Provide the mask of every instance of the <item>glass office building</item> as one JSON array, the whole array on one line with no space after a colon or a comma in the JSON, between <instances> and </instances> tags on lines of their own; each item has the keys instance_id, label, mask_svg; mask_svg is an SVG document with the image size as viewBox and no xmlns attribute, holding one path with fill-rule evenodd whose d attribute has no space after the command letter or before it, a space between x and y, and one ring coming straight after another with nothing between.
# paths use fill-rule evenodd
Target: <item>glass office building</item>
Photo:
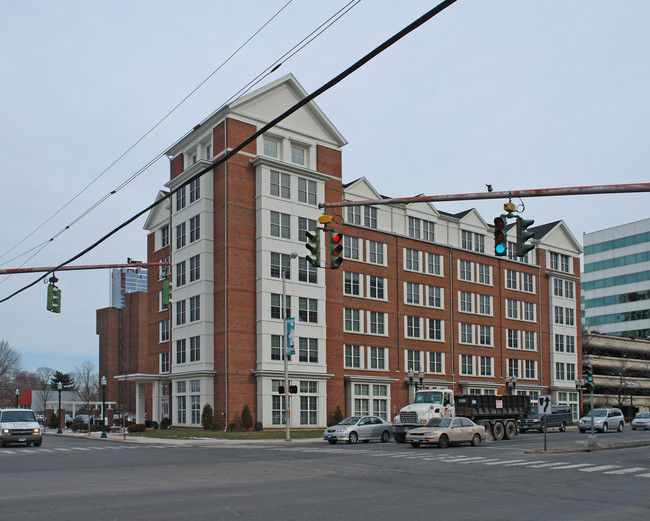
<instances>
[{"instance_id":1,"label":"glass office building","mask_svg":"<svg viewBox=\"0 0 650 521\"><path fill-rule=\"evenodd\" d=\"M120 308L124 308L125 304L125 296L127 293L140 292L147 292L147 270L144 268L117 268L111 270L111 278L110 307Z\"/></svg>"}]
</instances>

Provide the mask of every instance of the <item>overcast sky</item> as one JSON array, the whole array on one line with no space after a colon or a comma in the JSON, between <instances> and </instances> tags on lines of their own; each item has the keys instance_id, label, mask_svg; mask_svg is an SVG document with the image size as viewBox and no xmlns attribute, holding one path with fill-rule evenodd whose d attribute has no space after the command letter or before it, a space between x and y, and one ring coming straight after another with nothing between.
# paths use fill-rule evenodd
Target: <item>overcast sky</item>
<instances>
[{"instance_id":1,"label":"overcast sky","mask_svg":"<svg viewBox=\"0 0 650 521\"><path fill-rule=\"evenodd\" d=\"M489 182L496 190L648 182L650 91L650 3L646 0L549 0L542 2L514 0L461 0L315 101L349 142L343 151L344 183L365 175L381 194L393 197L481 192ZM0 268L57 265L93 243L96 239L150 203L169 177L168 160L164 157L63 234L58 233L198 123L343 6L344 0L293 0L263 31L135 148L59 214L53 215L129 148L277 12L289 0L220 1L12 1L0 1L0 168L2 184ZM109 271L58 273L63 302L61 315L46 311L46 286L41 283L0 305L0 338L22 353L25 370L45 366L69 372L86 360L99 364L95 311L109 305ZM436 4L423 1L363 0L329 29L264 80L265 84L291 72L310 93ZM524 215L539 224L564 219L581 244L583 233L648 217L648 194L529 198ZM75 263L79 264L122 263L128 258L145 259L147 246L142 218ZM488 222L502 212L502 200L437 204L440 211L455 212L475 206ZM37 278L33 275L0 276L0 299ZM57 236L33 258L38 246Z\"/></svg>"}]
</instances>

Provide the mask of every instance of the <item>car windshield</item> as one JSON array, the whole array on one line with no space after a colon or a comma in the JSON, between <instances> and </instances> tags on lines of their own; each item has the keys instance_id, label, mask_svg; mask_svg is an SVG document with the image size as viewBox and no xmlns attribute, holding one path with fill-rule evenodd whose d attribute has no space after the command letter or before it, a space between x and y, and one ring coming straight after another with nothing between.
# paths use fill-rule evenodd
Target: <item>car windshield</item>
<instances>
[{"instance_id":1,"label":"car windshield","mask_svg":"<svg viewBox=\"0 0 650 521\"><path fill-rule=\"evenodd\" d=\"M339 425L353 425L357 423L359 421L360 417L355 416L353 417L349 417L340 422Z\"/></svg>"},{"instance_id":2,"label":"car windshield","mask_svg":"<svg viewBox=\"0 0 650 521\"><path fill-rule=\"evenodd\" d=\"M451 424L451 418L440 418L436 417L438 418L433 418L427 423L427 427L449 427Z\"/></svg>"},{"instance_id":3,"label":"car windshield","mask_svg":"<svg viewBox=\"0 0 650 521\"><path fill-rule=\"evenodd\" d=\"M415 403L420 403L441 404L442 402L442 398L443 392L421 392L416 394L415 399Z\"/></svg>"},{"instance_id":4,"label":"car windshield","mask_svg":"<svg viewBox=\"0 0 650 521\"><path fill-rule=\"evenodd\" d=\"M35 417L33 412L28 410L23 411L6 411L2 412L2 422L36 422Z\"/></svg>"},{"instance_id":5,"label":"car windshield","mask_svg":"<svg viewBox=\"0 0 650 521\"><path fill-rule=\"evenodd\" d=\"M640 413L637 417L637 418L641 418L648 419L650 418L650 412L646 412L644 413Z\"/></svg>"}]
</instances>

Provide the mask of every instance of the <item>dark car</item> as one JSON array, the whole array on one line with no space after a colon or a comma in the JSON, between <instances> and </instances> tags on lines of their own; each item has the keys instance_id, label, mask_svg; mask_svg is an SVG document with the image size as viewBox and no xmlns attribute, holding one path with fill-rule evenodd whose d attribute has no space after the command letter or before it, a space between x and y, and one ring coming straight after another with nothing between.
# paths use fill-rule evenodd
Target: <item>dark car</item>
<instances>
[{"instance_id":1,"label":"dark car","mask_svg":"<svg viewBox=\"0 0 650 521\"><path fill-rule=\"evenodd\" d=\"M547 429L554 428L559 428L560 432L565 432L567 425L573 425L573 415L570 407L566 405L554 405L552 408L552 413L546 416L540 413L537 406L533 406L527 417L519 420L518 423L519 432L523 433L530 430L537 430L543 432L545 425Z\"/></svg>"}]
</instances>

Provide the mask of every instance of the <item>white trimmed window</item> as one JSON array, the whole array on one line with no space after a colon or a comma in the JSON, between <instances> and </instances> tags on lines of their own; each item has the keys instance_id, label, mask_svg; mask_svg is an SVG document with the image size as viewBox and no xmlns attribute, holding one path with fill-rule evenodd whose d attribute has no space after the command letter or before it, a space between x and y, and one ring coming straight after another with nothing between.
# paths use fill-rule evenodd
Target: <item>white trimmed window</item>
<instances>
[{"instance_id":1,"label":"white trimmed window","mask_svg":"<svg viewBox=\"0 0 650 521\"><path fill-rule=\"evenodd\" d=\"M364 218L364 227L376 229L377 227L377 215L378 213L377 208L373 207L363 206Z\"/></svg>"},{"instance_id":2,"label":"white trimmed window","mask_svg":"<svg viewBox=\"0 0 650 521\"><path fill-rule=\"evenodd\" d=\"M359 238L350 236L344 235L344 258L351 260L361 260L361 256L359 246L360 242Z\"/></svg>"},{"instance_id":3,"label":"white trimmed window","mask_svg":"<svg viewBox=\"0 0 650 521\"><path fill-rule=\"evenodd\" d=\"M354 296L361 296L360 279L360 274L352 272L344 272L344 294Z\"/></svg>"},{"instance_id":4,"label":"white trimmed window","mask_svg":"<svg viewBox=\"0 0 650 521\"><path fill-rule=\"evenodd\" d=\"M385 244L380 242L369 240L368 243L368 262L374 264L385 265Z\"/></svg>"},{"instance_id":5,"label":"white trimmed window","mask_svg":"<svg viewBox=\"0 0 650 521\"><path fill-rule=\"evenodd\" d=\"M537 361L533 360L524 360L524 379L537 379Z\"/></svg>"},{"instance_id":6,"label":"white trimmed window","mask_svg":"<svg viewBox=\"0 0 650 521\"><path fill-rule=\"evenodd\" d=\"M491 276L492 270L491 266L485 264L477 263L477 282L481 284L488 285L492 285L492 278Z\"/></svg>"},{"instance_id":7,"label":"white trimmed window","mask_svg":"<svg viewBox=\"0 0 650 521\"><path fill-rule=\"evenodd\" d=\"M458 291L459 309L460 312L473 313L474 311L473 305L474 299L474 294L470 292L462 291Z\"/></svg>"},{"instance_id":8,"label":"white trimmed window","mask_svg":"<svg viewBox=\"0 0 650 521\"><path fill-rule=\"evenodd\" d=\"M420 271L420 251L408 248L405 248L405 260L404 269L410 271Z\"/></svg>"},{"instance_id":9,"label":"white trimmed window","mask_svg":"<svg viewBox=\"0 0 650 521\"><path fill-rule=\"evenodd\" d=\"M473 272L472 274L473 263L470 261L460 259L458 262L458 271L459 269L458 276L459 280L467 281L472 282L473 280Z\"/></svg>"},{"instance_id":10,"label":"white trimmed window","mask_svg":"<svg viewBox=\"0 0 650 521\"><path fill-rule=\"evenodd\" d=\"M361 225L361 207L357 206L347 206L347 216L346 221L350 224Z\"/></svg>"},{"instance_id":11,"label":"white trimmed window","mask_svg":"<svg viewBox=\"0 0 650 521\"><path fill-rule=\"evenodd\" d=\"M358 333L361 332L361 314L360 310L356 309L344 308L344 331L349 332L354 332Z\"/></svg>"},{"instance_id":12,"label":"white trimmed window","mask_svg":"<svg viewBox=\"0 0 650 521\"><path fill-rule=\"evenodd\" d=\"M443 309L443 305L444 289L440 287L434 286L427 286L427 305L434 308Z\"/></svg>"},{"instance_id":13,"label":"white trimmed window","mask_svg":"<svg viewBox=\"0 0 650 521\"><path fill-rule=\"evenodd\" d=\"M472 324L464 323L459 323L459 335L460 343L469 344L474 344L473 326Z\"/></svg>"},{"instance_id":14,"label":"white trimmed window","mask_svg":"<svg viewBox=\"0 0 650 521\"><path fill-rule=\"evenodd\" d=\"M487 377L493 376L494 370L494 358L486 356L479 356L479 363L480 364L479 371L479 375Z\"/></svg>"},{"instance_id":15,"label":"white trimmed window","mask_svg":"<svg viewBox=\"0 0 650 521\"><path fill-rule=\"evenodd\" d=\"M287 174L272 170L270 173L270 191L272 196L281 197L281 198L290 199L291 196L290 191L290 178L289 174Z\"/></svg>"},{"instance_id":16,"label":"white trimmed window","mask_svg":"<svg viewBox=\"0 0 650 521\"><path fill-rule=\"evenodd\" d=\"M507 329L507 347L511 349L520 349L519 338L519 330Z\"/></svg>"},{"instance_id":17,"label":"white trimmed window","mask_svg":"<svg viewBox=\"0 0 650 521\"><path fill-rule=\"evenodd\" d=\"M369 365L368 367L371 369L380 370L387 370L386 359L386 348L382 347L368 347Z\"/></svg>"},{"instance_id":18,"label":"white trimmed window","mask_svg":"<svg viewBox=\"0 0 650 521\"><path fill-rule=\"evenodd\" d=\"M429 358L428 372L436 374L444 374L444 353L438 352L428 352Z\"/></svg>"},{"instance_id":19,"label":"white trimmed window","mask_svg":"<svg viewBox=\"0 0 650 521\"><path fill-rule=\"evenodd\" d=\"M438 341L444 341L444 323L441 319L437 319L429 318L428 321L428 339Z\"/></svg>"},{"instance_id":20,"label":"white trimmed window","mask_svg":"<svg viewBox=\"0 0 650 521\"><path fill-rule=\"evenodd\" d=\"M535 293L535 275L527 273L522 273L522 291L530 293Z\"/></svg>"},{"instance_id":21,"label":"white trimmed window","mask_svg":"<svg viewBox=\"0 0 650 521\"><path fill-rule=\"evenodd\" d=\"M405 316L406 328L406 338L413 338L417 339L421 338L421 318L413 316Z\"/></svg>"},{"instance_id":22,"label":"white trimmed window","mask_svg":"<svg viewBox=\"0 0 650 521\"><path fill-rule=\"evenodd\" d=\"M479 294L478 297L478 313L482 315L492 316L492 296Z\"/></svg>"},{"instance_id":23,"label":"white trimmed window","mask_svg":"<svg viewBox=\"0 0 650 521\"><path fill-rule=\"evenodd\" d=\"M478 341L479 345L486 346L490 347L493 346L493 326L479 325L478 328Z\"/></svg>"},{"instance_id":24,"label":"white trimmed window","mask_svg":"<svg viewBox=\"0 0 650 521\"><path fill-rule=\"evenodd\" d=\"M374 299L382 300L386 300L385 292L386 280L385 278L371 275L368 278L368 297Z\"/></svg>"},{"instance_id":25,"label":"white trimmed window","mask_svg":"<svg viewBox=\"0 0 650 521\"><path fill-rule=\"evenodd\" d=\"M346 344L344 347L344 364L346 368L358 369L362 369L362 357L361 353L362 349L362 346L356 345L350 345Z\"/></svg>"},{"instance_id":26,"label":"white trimmed window","mask_svg":"<svg viewBox=\"0 0 650 521\"><path fill-rule=\"evenodd\" d=\"M437 254L427 253L427 273L432 275L441 276L443 275L442 270L442 256Z\"/></svg>"},{"instance_id":27,"label":"white trimmed window","mask_svg":"<svg viewBox=\"0 0 650 521\"><path fill-rule=\"evenodd\" d=\"M291 238L291 233L290 216L291 215L274 211L270 211L270 232L271 236L289 239Z\"/></svg>"},{"instance_id":28,"label":"white trimmed window","mask_svg":"<svg viewBox=\"0 0 650 521\"><path fill-rule=\"evenodd\" d=\"M386 314L381 312L369 311L369 334L382 335L382 336L387 334L386 327Z\"/></svg>"},{"instance_id":29,"label":"white trimmed window","mask_svg":"<svg viewBox=\"0 0 650 521\"><path fill-rule=\"evenodd\" d=\"M523 349L531 351L537 351L536 340L536 333L532 331L524 331L524 344Z\"/></svg>"},{"instance_id":30,"label":"white trimmed window","mask_svg":"<svg viewBox=\"0 0 650 521\"><path fill-rule=\"evenodd\" d=\"M423 352L418 350L406 350L406 369L407 371L411 370L417 372L421 371L422 367L422 358Z\"/></svg>"},{"instance_id":31,"label":"white trimmed window","mask_svg":"<svg viewBox=\"0 0 650 521\"><path fill-rule=\"evenodd\" d=\"M518 288L517 279L518 281L517 272L514 270L506 270L506 288L508 289L517 290Z\"/></svg>"},{"instance_id":32,"label":"white trimmed window","mask_svg":"<svg viewBox=\"0 0 650 521\"><path fill-rule=\"evenodd\" d=\"M420 305L420 301L421 285L417 283L409 282L405 282L405 301L407 304Z\"/></svg>"},{"instance_id":33,"label":"white trimmed window","mask_svg":"<svg viewBox=\"0 0 650 521\"><path fill-rule=\"evenodd\" d=\"M460 374L466 376L474 376L474 356L462 354L459 356L460 360Z\"/></svg>"}]
</instances>

